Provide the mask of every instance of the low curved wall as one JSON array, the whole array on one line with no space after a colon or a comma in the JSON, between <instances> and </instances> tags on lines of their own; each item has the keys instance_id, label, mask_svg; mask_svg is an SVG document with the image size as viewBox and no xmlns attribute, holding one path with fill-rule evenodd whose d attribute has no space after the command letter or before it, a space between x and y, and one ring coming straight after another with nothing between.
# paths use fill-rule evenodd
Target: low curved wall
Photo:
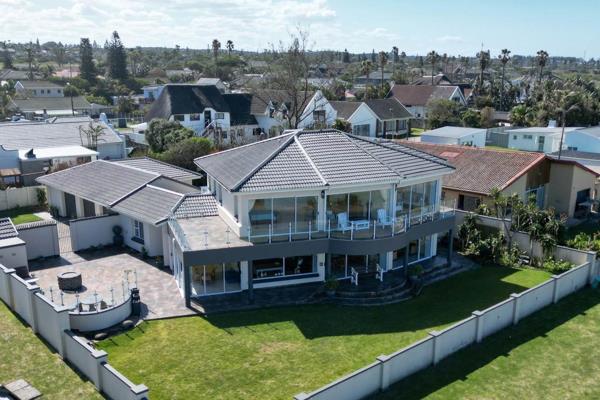
<instances>
[{"instance_id":1,"label":"low curved wall","mask_svg":"<svg viewBox=\"0 0 600 400\"><path fill-rule=\"evenodd\" d=\"M86 332L102 330L119 323L126 319L131 315L132 309L132 300L130 295L125 302L113 307L108 308L104 310L89 312L70 312L69 315L71 329L75 329L82 332Z\"/></svg>"}]
</instances>

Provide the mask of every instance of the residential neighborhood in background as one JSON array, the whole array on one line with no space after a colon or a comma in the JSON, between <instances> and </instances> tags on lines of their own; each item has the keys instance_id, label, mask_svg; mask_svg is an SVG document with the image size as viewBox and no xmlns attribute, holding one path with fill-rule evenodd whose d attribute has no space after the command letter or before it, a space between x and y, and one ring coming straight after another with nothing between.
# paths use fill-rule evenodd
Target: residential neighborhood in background
<instances>
[{"instance_id":1,"label":"residential neighborhood in background","mask_svg":"<svg viewBox=\"0 0 600 400\"><path fill-rule=\"evenodd\" d=\"M144 12L123 5L25 4L0 13L0 25L13 27L35 18L41 29L1 29L0 46L0 327L0 399L69 398L128 400L167 399L246 399L343 400L415 398L598 398L596 364L600 351L595 336L600 318L597 288L600 282L600 65L592 48L577 56L561 54L546 15L526 4L510 4L515 21L487 4L446 7L434 2L415 7L379 3L377 26L363 16L365 4L278 0L250 5L154 5ZM545 43L520 32L534 20ZM549 4L548 9L570 18L568 6ZM583 23L571 22L565 36L573 37ZM415 12L428 29L412 26ZM352 13L362 26L353 28L346 16ZM506 43L505 48L490 48L489 43Z\"/></svg>"}]
</instances>

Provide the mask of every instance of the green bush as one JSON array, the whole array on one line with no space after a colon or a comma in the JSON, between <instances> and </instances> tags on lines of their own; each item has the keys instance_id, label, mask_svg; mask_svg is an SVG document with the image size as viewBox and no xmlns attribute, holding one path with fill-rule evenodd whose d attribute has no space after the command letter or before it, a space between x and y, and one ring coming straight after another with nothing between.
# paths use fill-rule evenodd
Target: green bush
<instances>
[{"instance_id":1,"label":"green bush","mask_svg":"<svg viewBox=\"0 0 600 400\"><path fill-rule=\"evenodd\" d=\"M548 258L543 263L543 269L544 269L553 274L559 274L567 271L573 268L573 264L567 261L561 259L556 261L554 258Z\"/></svg>"}]
</instances>

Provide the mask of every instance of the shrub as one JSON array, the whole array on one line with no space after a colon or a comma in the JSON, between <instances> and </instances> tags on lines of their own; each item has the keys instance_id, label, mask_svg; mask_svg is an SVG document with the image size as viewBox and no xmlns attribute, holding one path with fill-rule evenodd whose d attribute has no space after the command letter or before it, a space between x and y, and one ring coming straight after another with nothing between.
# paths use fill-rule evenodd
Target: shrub
<instances>
[{"instance_id":1,"label":"shrub","mask_svg":"<svg viewBox=\"0 0 600 400\"><path fill-rule=\"evenodd\" d=\"M36 194L38 205L43 207L44 206L45 206L47 202L47 198L46 191L43 189L39 189L39 187L36 191Z\"/></svg>"},{"instance_id":2,"label":"shrub","mask_svg":"<svg viewBox=\"0 0 600 400\"><path fill-rule=\"evenodd\" d=\"M543 269L544 269L553 274L559 274L567 271L573 268L573 264L567 261L561 259L556 261L554 258L548 258L543 263Z\"/></svg>"}]
</instances>

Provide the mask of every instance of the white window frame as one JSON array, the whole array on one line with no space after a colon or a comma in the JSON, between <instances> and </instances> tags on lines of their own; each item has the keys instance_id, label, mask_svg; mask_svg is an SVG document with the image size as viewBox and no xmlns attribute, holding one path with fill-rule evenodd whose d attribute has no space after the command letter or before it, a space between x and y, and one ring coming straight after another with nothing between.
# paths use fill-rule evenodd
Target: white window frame
<instances>
[{"instance_id":1,"label":"white window frame","mask_svg":"<svg viewBox=\"0 0 600 400\"><path fill-rule=\"evenodd\" d=\"M140 240L144 243L144 227L143 222L134 219L133 221L132 219L133 234L133 238Z\"/></svg>"}]
</instances>

